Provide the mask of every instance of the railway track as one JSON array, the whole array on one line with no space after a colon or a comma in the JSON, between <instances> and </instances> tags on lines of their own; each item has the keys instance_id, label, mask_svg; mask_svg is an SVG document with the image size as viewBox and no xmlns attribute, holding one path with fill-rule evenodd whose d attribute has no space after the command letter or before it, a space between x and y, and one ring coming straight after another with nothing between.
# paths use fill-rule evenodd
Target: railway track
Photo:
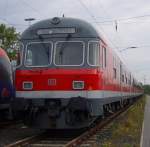
<instances>
[{"instance_id":1,"label":"railway track","mask_svg":"<svg viewBox=\"0 0 150 147\"><path fill-rule=\"evenodd\" d=\"M75 134L74 135L70 137L70 133L67 133L63 132L56 137L55 134L54 135L52 131L50 135L48 132L44 132L35 136L32 136L16 142L5 146L6 147L92 147L94 146L98 136L100 135L102 129L115 119L121 114L126 111L127 111L128 108L134 104L131 104L123 108L117 112L112 114L103 120L101 121L91 128L87 129L86 131ZM56 134L58 133L56 132L55 132Z\"/></svg>"},{"instance_id":2,"label":"railway track","mask_svg":"<svg viewBox=\"0 0 150 147\"><path fill-rule=\"evenodd\" d=\"M0 122L0 129L4 129L10 127L14 127L19 124L23 124L21 120L17 121L8 121Z\"/></svg>"}]
</instances>

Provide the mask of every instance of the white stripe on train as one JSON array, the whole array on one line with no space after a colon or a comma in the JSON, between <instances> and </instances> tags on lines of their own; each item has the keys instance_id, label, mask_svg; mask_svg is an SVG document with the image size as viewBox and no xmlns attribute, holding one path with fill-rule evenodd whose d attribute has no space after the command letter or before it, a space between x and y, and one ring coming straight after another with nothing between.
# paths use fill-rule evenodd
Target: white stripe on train
<instances>
[{"instance_id":1,"label":"white stripe on train","mask_svg":"<svg viewBox=\"0 0 150 147\"><path fill-rule=\"evenodd\" d=\"M118 97L124 97L137 96L143 93L133 93L127 92L111 91L105 91L99 90L95 90L93 91L16 91L16 97L19 98L66 98L77 97L81 96L79 97L92 98L101 98Z\"/></svg>"}]
</instances>

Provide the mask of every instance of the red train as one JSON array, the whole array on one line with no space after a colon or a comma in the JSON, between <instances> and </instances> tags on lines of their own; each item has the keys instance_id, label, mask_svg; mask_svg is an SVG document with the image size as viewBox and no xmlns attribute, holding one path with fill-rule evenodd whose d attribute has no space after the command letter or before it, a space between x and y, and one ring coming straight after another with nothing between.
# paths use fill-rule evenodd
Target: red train
<instances>
[{"instance_id":1,"label":"red train","mask_svg":"<svg viewBox=\"0 0 150 147\"><path fill-rule=\"evenodd\" d=\"M73 129L86 127L93 123L98 118L110 111L115 111L121 107L133 101L135 97L140 96L143 92L143 91L134 78L114 52L107 44L95 28L88 23L82 20L70 18L58 18L57 17L50 19L41 21L31 26L26 30L24 32L21 37L22 46L21 53L21 64L16 69L16 77L15 81L16 89L16 100L19 104L20 110L24 111L25 117L25 123L32 126L41 128L62 129Z\"/></svg>"},{"instance_id":2,"label":"red train","mask_svg":"<svg viewBox=\"0 0 150 147\"><path fill-rule=\"evenodd\" d=\"M3 49L0 48L0 119L1 121L5 119L11 119L12 117L12 113L10 113L11 107L11 103L13 100L15 92L14 91L12 76L12 71L10 62L8 57L6 53Z\"/></svg>"}]
</instances>

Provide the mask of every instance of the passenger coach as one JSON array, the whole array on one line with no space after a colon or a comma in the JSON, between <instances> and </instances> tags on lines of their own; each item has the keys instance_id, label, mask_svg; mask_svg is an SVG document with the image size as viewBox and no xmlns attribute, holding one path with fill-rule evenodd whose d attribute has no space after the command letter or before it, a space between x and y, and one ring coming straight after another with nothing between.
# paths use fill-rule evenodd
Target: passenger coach
<instances>
[{"instance_id":1,"label":"passenger coach","mask_svg":"<svg viewBox=\"0 0 150 147\"><path fill-rule=\"evenodd\" d=\"M21 63L16 69L16 76L15 80L16 90L16 100L19 104L18 109L25 111L25 122L29 125L36 127L57 129L76 128L80 128L88 126L99 117L105 115L106 112L111 111L115 111L130 102L136 97L142 94L142 90L135 79L112 50L103 39L96 29L88 23L82 20L70 18L59 18L55 17L55 18L44 20L34 24L24 31L21 37L20 59Z\"/></svg>"}]
</instances>

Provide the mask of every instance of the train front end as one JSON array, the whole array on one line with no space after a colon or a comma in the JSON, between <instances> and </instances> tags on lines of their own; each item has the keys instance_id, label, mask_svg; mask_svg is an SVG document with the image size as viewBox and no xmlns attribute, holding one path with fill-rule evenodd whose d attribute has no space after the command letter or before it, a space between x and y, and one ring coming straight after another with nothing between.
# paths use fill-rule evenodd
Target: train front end
<instances>
[{"instance_id":1,"label":"train front end","mask_svg":"<svg viewBox=\"0 0 150 147\"><path fill-rule=\"evenodd\" d=\"M10 114L11 107L10 105L14 97L15 92L14 91L13 83L12 78L12 71L10 62L8 57L4 50L0 48L0 120L8 119L12 118L11 113Z\"/></svg>"},{"instance_id":2,"label":"train front end","mask_svg":"<svg viewBox=\"0 0 150 147\"><path fill-rule=\"evenodd\" d=\"M55 18L39 22L33 25L24 32L21 39L23 46L21 50L21 64L16 69L16 76L15 80L16 88L16 103L18 104L17 111L21 110L24 114L24 120L27 125L45 129L74 129L87 127L99 116L104 112L99 102L97 101L98 95L97 91L102 88L102 74L100 70L100 56L99 47L100 39L98 33L92 26L85 22L77 19L63 18Z\"/></svg>"}]
</instances>

